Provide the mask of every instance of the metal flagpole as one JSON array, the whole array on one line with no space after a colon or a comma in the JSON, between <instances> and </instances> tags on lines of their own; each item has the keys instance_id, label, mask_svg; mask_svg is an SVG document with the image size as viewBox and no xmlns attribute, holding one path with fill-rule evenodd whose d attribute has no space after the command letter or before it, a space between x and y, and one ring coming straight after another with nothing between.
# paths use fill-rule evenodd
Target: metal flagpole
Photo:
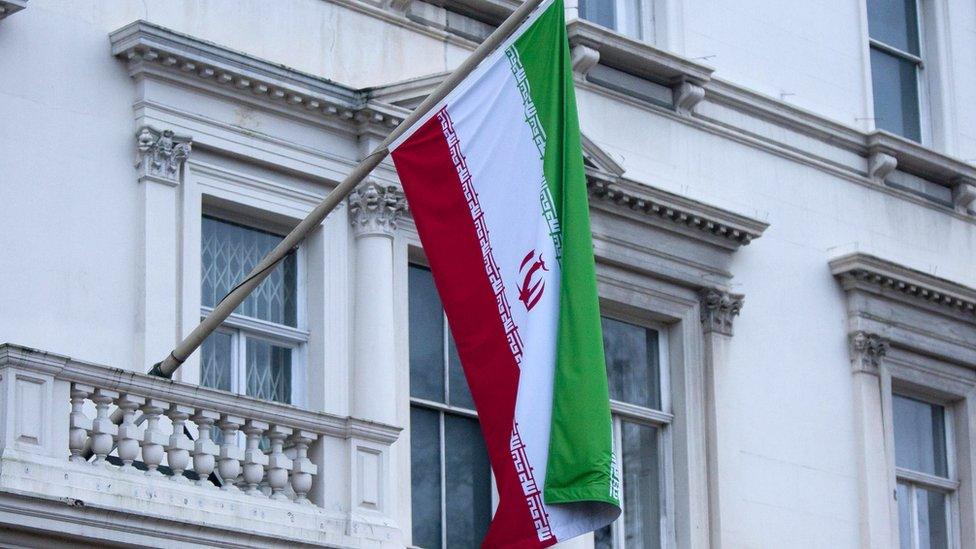
<instances>
[{"instance_id":1,"label":"metal flagpole","mask_svg":"<svg viewBox=\"0 0 976 549\"><path fill-rule=\"evenodd\" d=\"M515 30L522 22L543 0L526 0L454 71L402 122L332 190L314 210L291 231L249 274L245 280L228 293L196 328L181 341L163 361L154 365L148 374L168 378L243 301L272 271L275 266L312 231L320 224L323 220L389 153L388 145L409 128L445 97Z\"/></svg>"}]
</instances>

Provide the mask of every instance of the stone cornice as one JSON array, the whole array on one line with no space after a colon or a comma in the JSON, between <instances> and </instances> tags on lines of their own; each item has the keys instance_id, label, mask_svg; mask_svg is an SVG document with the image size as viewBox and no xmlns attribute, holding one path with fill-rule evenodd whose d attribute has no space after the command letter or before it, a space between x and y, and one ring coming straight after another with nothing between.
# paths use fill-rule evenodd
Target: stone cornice
<instances>
[{"instance_id":1,"label":"stone cornice","mask_svg":"<svg viewBox=\"0 0 976 549\"><path fill-rule=\"evenodd\" d=\"M13 344L0 344L0 370L8 366L17 366L52 375L57 379L92 385L117 392L150 395L158 395L165 400L177 403L244 417L342 438L358 437L387 444L396 442L401 428L350 417L345 417L203 387L139 373L76 360L60 355Z\"/></svg>"},{"instance_id":2,"label":"stone cornice","mask_svg":"<svg viewBox=\"0 0 976 549\"><path fill-rule=\"evenodd\" d=\"M735 250L761 236L769 224L636 182L588 168L587 176L590 195L601 200L664 222L668 227L727 249Z\"/></svg>"},{"instance_id":3,"label":"stone cornice","mask_svg":"<svg viewBox=\"0 0 976 549\"><path fill-rule=\"evenodd\" d=\"M112 54L128 63L132 77L147 73L163 74L194 79L198 85L216 87L268 101L327 118L389 129L398 125L409 112L405 109L370 99L368 93L221 46L173 31L145 21L136 21L111 33Z\"/></svg>"},{"instance_id":4,"label":"stone cornice","mask_svg":"<svg viewBox=\"0 0 976 549\"><path fill-rule=\"evenodd\" d=\"M831 273L838 278L845 290L858 289L885 296L910 304L976 323L976 289L906 267L868 254L854 253L830 261Z\"/></svg>"},{"instance_id":5,"label":"stone cornice","mask_svg":"<svg viewBox=\"0 0 976 549\"><path fill-rule=\"evenodd\" d=\"M7 17L27 7L27 0L0 0L0 19Z\"/></svg>"}]
</instances>

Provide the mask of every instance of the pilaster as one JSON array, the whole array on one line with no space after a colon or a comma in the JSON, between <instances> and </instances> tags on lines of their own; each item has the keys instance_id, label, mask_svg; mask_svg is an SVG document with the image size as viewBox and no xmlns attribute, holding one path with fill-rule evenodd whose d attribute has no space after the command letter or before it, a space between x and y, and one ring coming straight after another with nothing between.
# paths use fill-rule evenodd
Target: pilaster
<instances>
[{"instance_id":1,"label":"pilaster","mask_svg":"<svg viewBox=\"0 0 976 549\"><path fill-rule=\"evenodd\" d=\"M134 367L140 370L147 368L164 357L176 342L180 324L180 263L181 221L180 208L181 184L184 180L184 166L191 152L192 137L179 135L170 130L143 125L136 133L137 158L135 164L140 197L142 203L140 272L142 295L140 320L141 336L137 341Z\"/></svg>"}]
</instances>

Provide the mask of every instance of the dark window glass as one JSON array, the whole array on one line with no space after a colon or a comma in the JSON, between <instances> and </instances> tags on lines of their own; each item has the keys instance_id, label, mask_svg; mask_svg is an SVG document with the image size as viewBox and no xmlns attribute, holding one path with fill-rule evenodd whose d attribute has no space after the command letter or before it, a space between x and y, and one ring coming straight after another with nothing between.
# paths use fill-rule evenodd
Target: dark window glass
<instances>
[{"instance_id":1,"label":"dark window glass","mask_svg":"<svg viewBox=\"0 0 976 549\"><path fill-rule=\"evenodd\" d=\"M876 127L920 142L921 136L917 67L914 62L893 55L875 48L871 48L871 65Z\"/></svg>"},{"instance_id":2,"label":"dark window glass","mask_svg":"<svg viewBox=\"0 0 976 549\"><path fill-rule=\"evenodd\" d=\"M201 386L228 391L232 391L232 364L231 360L232 354L232 336L226 332L215 331L204 342L201 347Z\"/></svg>"},{"instance_id":3,"label":"dark window glass","mask_svg":"<svg viewBox=\"0 0 976 549\"><path fill-rule=\"evenodd\" d=\"M919 39L916 0L868 0L867 4L869 31L870 37L892 47L915 55L919 54Z\"/></svg>"},{"instance_id":4,"label":"dark window glass","mask_svg":"<svg viewBox=\"0 0 976 549\"><path fill-rule=\"evenodd\" d=\"M660 409L659 360L658 334L655 330L604 317L602 323L610 397L615 400L653 409Z\"/></svg>"},{"instance_id":5,"label":"dark window glass","mask_svg":"<svg viewBox=\"0 0 976 549\"><path fill-rule=\"evenodd\" d=\"M439 421L439 412L412 406L410 432L411 442L412 532L414 545L428 549L440 548L442 544L441 515L441 467Z\"/></svg>"},{"instance_id":6,"label":"dark window glass","mask_svg":"<svg viewBox=\"0 0 976 549\"><path fill-rule=\"evenodd\" d=\"M408 277L410 381L410 396L440 402L445 402L444 365L444 317L442 307L430 270L410 265Z\"/></svg>"},{"instance_id":7,"label":"dark window glass","mask_svg":"<svg viewBox=\"0 0 976 549\"><path fill-rule=\"evenodd\" d=\"M291 349L253 338L247 338L246 345L247 352L246 369L246 394L253 397L285 403L291 403L291 371L292 353Z\"/></svg>"},{"instance_id":8,"label":"dark window glass","mask_svg":"<svg viewBox=\"0 0 976 549\"><path fill-rule=\"evenodd\" d=\"M492 516L491 493L491 472L485 445L477 419L445 414L445 448L449 449L445 454L446 515L447 547L479 547L486 533Z\"/></svg>"},{"instance_id":9,"label":"dark window glass","mask_svg":"<svg viewBox=\"0 0 976 549\"><path fill-rule=\"evenodd\" d=\"M946 455L945 412L943 407L898 395L895 395L893 401L896 461L897 467L944 477L948 476Z\"/></svg>"},{"instance_id":10,"label":"dark window glass","mask_svg":"<svg viewBox=\"0 0 976 549\"><path fill-rule=\"evenodd\" d=\"M587 20L611 29L615 28L615 23L616 19L615 12L615 0L581 0L579 3L579 9L580 17Z\"/></svg>"},{"instance_id":11,"label":"dark window glass","mask_svg":"<svg viewBox=\"0 0 976 549\"><path fill-rule=\"evenodd\" d=\"M921 546L930 549L949 549L949 544L946 497L944 493L917 488L919 537L921 541Z\"/></svg>"},{"instance_id":12,"label":"dark window glass","mask_svg":"<svg viewBox=\"0 0 976 549\"><path fill-rule=\"evenodd\" d=\"M461 362L459 358L453 336L448 335L449 358L449 374L450 404L459 407L474 409L475 405L468 386Z\"/></svg>"},{"instance_id":13,"label":"dark window glass","mask_svg":"<svg viewBox=\"0 0 976 549\"><path fill-rule=\"evenodd\" d=\"M230 291L282 240L281 236L217 219L205 215L202 220L202 245L201 266L202 270L201 301L203 305L213 307ZM291 252L245 300L234 312L242 315L289 326L297 326L297 259Z\"/></svg>"},{"instance_id":14,"label":"dark window glass","mask_svg":"<svg viewBox=\"0 0 976 549\"><path fill-rule=\"evenodd\" d=\"M629 548L648 549L660 547L660 498L658 444L657 427L624 421L622 425L622 455L625 539L625 546Z\"/></svg>"}]
</instances>

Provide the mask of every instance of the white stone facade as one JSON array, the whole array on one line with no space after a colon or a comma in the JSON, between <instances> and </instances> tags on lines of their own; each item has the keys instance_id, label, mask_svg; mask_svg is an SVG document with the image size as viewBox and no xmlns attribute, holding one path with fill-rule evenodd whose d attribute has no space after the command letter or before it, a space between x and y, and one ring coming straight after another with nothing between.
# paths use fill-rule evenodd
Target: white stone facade
<instances>
[{"instance_id":1,"label":"white stone facade","mask_svg":"<svg viewBox=\"0 0 976 549\"><path fill-rule=\"evenodd\" d=\"M281 326L234 316L227 330L266 334L292 349L290 406L198 386L203 366L196 352L170 381L144 376L207 311L201 290L202 216L253 221L272 233L293 227L519 2L515 0L438 0L116 1L0 0L0 546L53 546L105 542L140 545L403 547L412 545L408 264L423 261L422 249L389 160L297 250L295 325ZM947 539L951 547L976 547L976 97L976 4L961 0L917 0L925 54L921 143L875 129L867 0L805 2L643 0L643 35L631 38L577 17L576 0L565 0L588 175L599 288L606 313L655 327L666 342L667 409L650 418L662 427L661 545L668 547L896 547L901 543L899 487L916 486L946 494ZM937 404L946 412L945 475L914 473L896 457L896 394ZM106 457L199 472L199 481L102 463ZM220 489L205 479L213 471L233 482ZM592 535L570 544L593 548Z\"/></svg>"}]
</instances>

